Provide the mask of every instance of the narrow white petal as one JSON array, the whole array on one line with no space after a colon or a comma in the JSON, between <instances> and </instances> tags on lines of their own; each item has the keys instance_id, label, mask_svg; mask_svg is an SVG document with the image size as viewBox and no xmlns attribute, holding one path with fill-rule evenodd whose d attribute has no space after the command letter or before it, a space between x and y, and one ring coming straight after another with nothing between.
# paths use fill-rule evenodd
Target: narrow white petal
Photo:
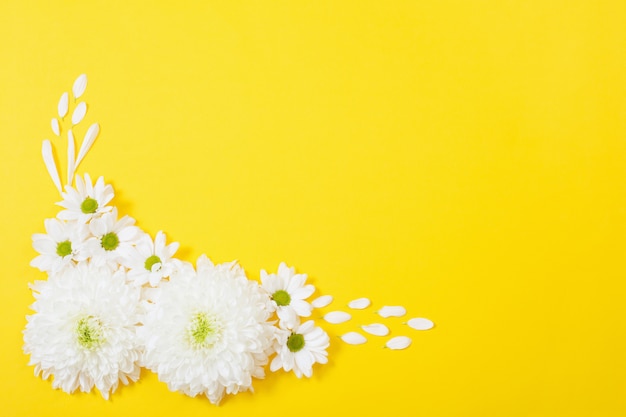
<instances>
[{"instance_id":1,"label":"narrow white petal","mask_svg":"<svg viewBox=\"0 0 626 417\"><path fill-rule=\"evenodd\" d=\"M392 317L401 317L405 315L406 314L406 310L404 307L400 306L385 306L379 310L378 313L381 316L385 318Z\"/></svg>"},{"instance_id":2,"label":"narrow white petal","mask_svg":"<svg viewBox=\"0 0 626 417\"><path fill-rule=\"evenodd\" d=\"M361 298L351 301L348 305L348 307L354 309L364 309L370 306L371 302L368 298Z\"/></svg>"},{"instance_id":3,"label":"narrow white petal","mask_svg":"<svg viewBox=\"0 0 626 417\"><path fill-rule=\"evenodd\" d=\"M64 93L63 93L59 101L58 106L58 114L61 119L64 118L68 111L68 93L66 92Z\"/></svg>"},{"instance_id":4,"label":"narrow white petal","mask_svg":"<svg viewBox=\"0 0 626 417\"><path fill-rule=\"evenodd\" d=\"M367 342L367 339L362 335L356 332L349 332L341 336L341 338L344 342L349 344L352 345L356 345L363 344Z\"/></svg>"},{"instance_id":5,"label":"narrow white petal","mask_svg":"<svg viewBox=\"0 0 626 417\"><path fill-rule=\"evenodd\" d=\"M86 74L81 74L74 82L72 91L73 91L74 98L77 99L82 96L86 88L87 82L87 78Z\"/></svg>"},{"instance_id":6,"label":"narrow white petal","mask_svg":"<svg viewBox=\"0 0 626 417\"><path fill-rule=\"evenodd\" d=\"M327 306L333 301L333 297L330 295L324 295L317 298L311 302L311 305L315 308L322 308Z\"/></svg>"},{"instance_id":7,"label":"narrow white petal","mask_svg":"<svg viewBox=\"0 0 626 417\"><path fill-rule=\"evenodd\" d=\"M388 341L387 342L385 346L393 350L401 350L406 348L410 346L412 341L409 337L403 336L398 336L393 338Z\"/></svg>"},{"instance_id":8,"label":"narrow white petal","mask_svg":"<svg viewBox=\"0 0 626 417\"><path fill-rule=\"evenodd\" d=\"M54 158L52 146L51 142L48 140L43 140L42 153L45 165L52 180L55 185L61 194L62 193L62 189L59 175Z\"/></svg>"},{"instance_id":9,"label":"narrow white petal","mask_svg":"<svg viewBox=\"0 0 626 417\"><path fill-rule=\"evenodd\" d=\"M407 323L410 327L416 330L428 330L434 327L434 323L430 320L426 318L411 318Z\"/></svg>"},{"instance_id":10,"label":"narrow white petal","mask_svg":"<svg viewBox=\"0 0 626 417\"><path fill-rule=\"evenodd\" d=\"M332 324L337 324L345 322L351 319L351 315L348 313L341 311L334 311L326 314L323 318L326 321Z\"/></svg>"},{"instance_id":11,"label":"narrow white petal","mask_svg":"<svg viewBox=\"0 0 626 417\"><path fill-rule=\"evenodd\" d=\"M68 130L67 160L68 164L67 169L67 184L71 186L74 174L75 168L75 141L72 130Z\"/></svg>"},{"instance_id":12,"label":"narrow white petal","mask_svg":"<svg viewBox=\"0 0 626 417\"><path fill-rule=\"evenodd\" d=\"M89 128L85 135L80 148L77 158L76 157L75 169L77 168L95 141L99 133L99 126L96 122L89 127Z\"/></svg>"},{"instance_id":13,"label":"narrow white petal","mask_svg":"<svg viewBox=\"0 0 626 417\"><path fill-rule=\"evenodd\" d=\"M60 136L60 126L57 118L56 117L51 119L51 127L53 132L56 136Z\"/></svg>"},{"instance_id":14,"label":"narrow white petal","mask_svg":"<svg viewBox=\"0 0 626 417\"><path fill-rule=\"evenodd\" d=\"M79 123L82 121L86 113L87 109L86 103L84 102L80 102L74 110L72 116L72 124L75 125Z\"/></svg>"},{"instance_id":15,"label":"narrow white petal","mask_svg":"<svg viewBox=\"0 0 626 417\"><path fill-rule=\"evenodd\" d=\"M361 328L366 332L373 335L378 336L385 336L389 334L389 330L388 327L383 324L377 323L372 323L374 324L366 325L362 325Z\"/></svg>"}]
</instances>

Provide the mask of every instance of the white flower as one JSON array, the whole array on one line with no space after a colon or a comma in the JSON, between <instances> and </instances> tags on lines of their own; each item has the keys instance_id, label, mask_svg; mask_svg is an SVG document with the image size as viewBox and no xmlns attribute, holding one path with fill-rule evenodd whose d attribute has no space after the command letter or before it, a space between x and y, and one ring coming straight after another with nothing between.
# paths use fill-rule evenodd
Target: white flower
<instances>
[{"instance_id":1,"label":"white flower","mask_svg":"<svg viewBox=\"0 0 626 417\"><path fill-rule=\"evenodd\" d=\"M242 269L235 263L214 265L204 256L197 261L197 272L187 273L180 271L152 291L154 304L148 304L147 311L143 324L138 331L141 339L145 344L144 365L158 374L160 380L166 382L170 390L183 392L191 397L204 393L213 404L218 404L225 394L234 394L252 389L252 378L263 378L265 366L272 348L276 328L268 320L271 314L267 297L256 282L247 279Z\"/></svg>"},{"instance_id":2,"label":"white flower","mask_svg":"<svg viewBox=\"0 0 626 417\"><path fill-rule=\"evenodd\" d=\"M101 217L92 219L89 224L89 228L93 236L87 240L88 249L91 256L91 261L98 266L107 264L115 269L120 264L130 256L132 247L136 244L137 240L140 236L140 229L134 225L135 220L128 216L117 219L117 209L114 207L111 212L103 214Z\"/></svg>"},{"instance_id":3,"label":"white flower","mask_svg":"<svg viewBox=\"0 0 626 417\"><path fill-rule=\"evenodd\" d=\"M47 234L33 234L33 248L41 254L31 261L30 265L39 269L45 272L58 272L67 267L73 267L75 263L85 260L86 256L84 252L84 244L89 232L85 224L73 222L68 223L54 219L45 219L44 224Z\"/></svg>"},{"instance_id":4,"label":"white flower","mask_svg":"<svg viewBox=\"0 0 626 417\"><path fill-rule=\"evenodd\" d=\"M114 198L114 192L111 184L104 185L104 177L99 177L94 187L92 184L89 174L84 174L84 180L78 175L76 177L76 189L67 184L66 188L66 192L62 194L64 200L56 204L66 209L59 212L57 218L64 220L76 220L80 222L85 223L91 219L111 210L111 206L105 206Z\"/></svg>"},{"instance_id":5,"label":"white flower","mask_svg":"<svg viewBox=\"0 0 626 417\"><path fill-rule=\"evenodd\" d=\"M161 230L156 235L154 243L148 234L144 234L139 238L135 247L131 248L130 254L126 263L130 269L128 273L128 279L136 284L140 286L147 283L154 287L164 278L170 276L176 269L180 267L180 261L172 258L179 246L177 242L166 245L166 236Z\"/></svg>"},{"instance_id":6,"label":"white flower","mask_svg":"<svg viewBox=\"0 0 626 417\"><path fill-rule=\"evenodd\" d=\"M96 387L107 400L110 392L115 391L120 381L124 384L138 379L140 374L139 360L141 353L136 344L136 326L138 322L139 290L125 283L125 274L120 271L112 273L106 268L98 268L87 262L83 262L75 267L50 276L47 281L36 281L32 286L36 300L31 307L36 313L26 318L28 322L24 331L24 352L31 355L29 365L35 365L35 375L42 374L43 380L53 376L52 387L70 393L78 389L87 393Z\"/></svg>"},{"instance_id":7,"label":"white flower","mask_svg":"<svg viewBox=\"0 0 626 417\"><path fill-rule=\"evenodd\" d=\"M314 285L304 285L307 278L307 274L295 274L295 269L287 267L285 263L280 263L278 270L278 274L268 274L263 269L261 272L261 278L262 286L270 295L277 314L283 327L290 328L296 326L299 321L299 317L307 317L311 315L312 307L305 299L312 295L315 290Z\"/></svg>"},{"instance_id":8,"label":"white flower","mask_svg":"<svg viewBox=\"0 0 626 417\"><path fill-rule=\"evenodd\" d=\"M281 332L281 337L277 343L277 354L272 361L270 365L270 370L274 372L282 368L286 371L293 371L298 378L303 376L311 377L312 373L312 367L314 363L326 364L328 360L326 350L329 345L329 335L320 328L315 326L313 321L309 320L290 331Z\"/></svg>"}]
</instances>

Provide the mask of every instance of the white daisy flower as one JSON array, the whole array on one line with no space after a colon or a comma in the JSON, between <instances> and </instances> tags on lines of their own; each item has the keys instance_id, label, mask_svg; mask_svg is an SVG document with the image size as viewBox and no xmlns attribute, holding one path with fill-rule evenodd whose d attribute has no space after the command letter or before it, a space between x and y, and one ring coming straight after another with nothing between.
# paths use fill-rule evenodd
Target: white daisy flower
<instances>
[{"instance_id":1,"label":"white daisy flower","mask_svg":"<svg viewBox=\"0 0 626 417\"><path fill-rule=\"evenodd\" d=\"M86 259L84 248L84 244L89 234L86 225L74 222L67 223L56 219L45 219L44 224L47 234L35 234L32 236L34 249L41 254L31 261L30 265L39 269L44 272L58 272L67 267L73 267L76 263Z\"/></svg>"},{"instance_id":2,"label":"white daisy flower","mask_svg":"<svg viewBox=\"0 0 626 417\"><path fill-rule=\"evenodd\" d=\"M136 326L138 322L139 289L126 284L124 273L120 271L113 273L107 268L97 268L86 261L75 267L53 275L46 281L36 281L31 287L37 300L31 307L36 313L26 318L28 322L24 331L24 352L31 355L29 365L35 365L35 375L42 375L43 379L53 378L52 387L70 393L78 390L89 393L95 386L106 400L118 387L120 380L124 384L138 379L140 374L139 360L141 353L136 344Z\"/></svg>"},{"instance_id":3,"label":"white daisy flower","mask_svg":"<svg viewBox=\"0 0 626 417\"><path fill-rule=\"evenodd\" d=\"M218 404L225 394L234 394L252 389L252 378L263 378L265 366L272 348L276 328L268 320L271 314L267 297L256 282L247 279L242 269L235 263L214 265L204 256L197 261L197 272L186 274L180 271L152 291L152 304L148 304L143 324L138 331L140 338L145 345L144 366L158 374L160 380L166 382L170 390L182 392L190 396L204 394L213 404Z\"/></svg>"},{"instance_id":4,"label":"white daisy flower","mask_svg":"<svg viewBox=\"0 0 626 417\"><path fill-rule=\"evenodd\" d=\"M286 371L293 371L298 378L303 376L311 377L312 373L312 368L314 363L326 364L328 360L326 350L329 345L329 335L319 327L314 326L314 321L310 320L298 326L291 331L281 332L281 336L278 341L276 349L277 353L270 365L270 370L274 372L282 368Z\"/></svg>"},{"instance_id":5,"label":"white daisy flower","mask_svg":"<svg viewBox=\"0 0 626 417\"><path fill-rule=\"evenodd\" d=\"M312 307L305 299L312 295L315 290L314 285L304 285L307 278L307 274L295 274L295 268L288 268L285 263L280 263L277 274L268 274L263 269L261 272L261 278L262 286L270 295L277 314L280 320L281 326L288 328L292 328L299 323L299 317L307 317L311 315Z\"/></svg>"},{"instance_id":6,"label":"white daisy flower","mask_svg":"<svg viewBox=\"0 0 626 417\"><path fill-rule=\"evenodd\" d=\"M106 205L114 198L114 192L112 186L108 184L104 185L104 177L99 177L95 185L92 185L91 179L89 175L85 174L83 180L78 174L76 177L76 189L67 184L65 193L62 193L63 201L56 203L56 204L66 209L59 212L57 218L64 220L76 220L80 222L85 223L94 217L98 217L102 214L110 211L112 207Z\"/></svg>"},{"instance_id":7,"label":"white daisy flower","mask_svg":"<svg viewBox=\"0 0 626 417\"><path fill-rule=\"evenodd\" d=\"M130 250L130 254L126 263L130 269L128 273L128 279L136 284L140 286L147 283L154 287L164 278L169 277L176 269L180 267L180 261L172 258L180 245L176 242L166 245L166 235L160 230L153 241L149 235L143 234L138 240L136 246Z\"/></svg>"},{"instance_id":8,"label":"white daisy flower","mask_svg":"<svg viewBox=\"0 0 626 417\"><path fill-rule=\"evenodd\" d=\"M117 219L117 208L114 207L111 212L103 214L101 217L92 219L88 226L93 236L88 239L86 244L93 263L97 266L101 266L107 264L115 269L118 265L123 263L130 256L132 248L137 242L137 239L141 236L139 227L134 226L135 220L128 216Z\"/></svg>"}]
</instances>

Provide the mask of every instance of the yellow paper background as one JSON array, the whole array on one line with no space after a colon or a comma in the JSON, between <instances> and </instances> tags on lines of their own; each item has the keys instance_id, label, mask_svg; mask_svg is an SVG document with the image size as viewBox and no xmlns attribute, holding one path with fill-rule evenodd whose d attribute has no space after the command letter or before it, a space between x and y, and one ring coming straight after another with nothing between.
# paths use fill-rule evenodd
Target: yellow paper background
<instances>
[{"instance_id":1,"label":"yellow paper background","mask_svg":"<svg viewBox=\"0 0 626 417\"><path fill-rule=\"evenodd\" d=\"M10 0L0 3L0 95L1 215L0 263L2 267L0 401L5 416L287 415L292 416L347 415L500 416L622 416L626 414L625 263L626 237L626 3L617 1L370 1L35 2ZM59 197L40 158L41 139L52 138L49 120L55 115L58 98L81 72L89 75L87 121L101 123L101 135L79 171L103 176L116 187L116 204L152 236L161 229L181 245L180 257L191 261L204 252L218 263L238 259L253 279L284 261L310 276L319 293L335 295L334 305L314 315L332 336L329 366L317 367L309 381L279 372L255 383L256 393L229 397L218 409L205 400L172 393L147 370L140 382L121 389L107 403L97 393L66 395L35 376L21 351L23 326L33 298L26 284L44 276L27 264L34 256L30 235L43 231L43 219L56 215ZM410 334L414 344L406 351L382 350L383 338L358 347L343 345L336 336L376 319L375 310L386 304L402 304L410 311L406 319L388 319L394 335ZM361 296L371 297L374 305L341 327L324 324L318 316ZM413 332L401 322L416 315L432 318L438 326L429 332ZM54 139L62 154L64 141Z\"/></svg>"}]
</instances>

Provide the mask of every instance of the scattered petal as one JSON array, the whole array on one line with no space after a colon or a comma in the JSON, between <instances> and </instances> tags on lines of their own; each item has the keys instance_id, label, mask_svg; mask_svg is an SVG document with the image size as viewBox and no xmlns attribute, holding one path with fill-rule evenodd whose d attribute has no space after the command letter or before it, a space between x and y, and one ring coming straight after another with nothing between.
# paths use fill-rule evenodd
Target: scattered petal
<instances>
[{"instance_id":1,"label":"scattered petal","mask_svg":"<svg viewBox=\"0 0 626 417\"><path fill-rule=\"evenodd\" d=\"M367 298L360 298L352 301L348 304L348 307L354 309L364 309L368 307L371 303L369 299Z\"/></svg>"},{"instance_id":2,"label":"scattered petal","mask_svg":"<svg viewBox=\"0 0 626 417\"><path fill-rule=\"evenodd\" d=\"M401 350L406 348L410 346L412 341L409 337L403 336L398 336L389 340L385 345L388 348L394 350Z\"/></svg>"},{"instance_id":3,"label":"scattered petal","mask_svg":"<svg viewBox=\"0 0 626 417\"><path fill-rule=\"evenodd\" d=\"M72 124L75 125L79 123L82 121L86 113L87 109L86 103L84 102L80 102L77 106L73 112L72 117Z\"/></svg>"},{"instance_id":4,"label":"scattered petal","mask_svg":"<svg viewBox=\"0 0 626 417\"><path fill-rule=\"evenodd\" d=\"M411 318L407 323L410 327L416 330L428 330L434 327L434 323L430 320L425 318Z\"/></svg>"},{"instance_id":5,"label":"scattered petal","mask_svg":"<svg viewBox=\"0 0 626 417\"><path fill-rule=\"evenodd\" d=\"M56 136L60 136L60 126L57 118L53 118L51 121L51 127L53 132Z\"/></svg>"},{"instance_id":6,"label":"scattered petal","mask_svg":"<svg viewBox=\"0 0 626 417\"><path fill-rule=\"evenodd\" d=\"M385 336L389 334L389 330L388 327L383 324L377 323L372 323L374 324L366 325L362 325L361 328L366 332L373 335L378 336Z\"/></svg>"},{"instance_id":7,"label":"scattered petal","mask_svg":"<svg viewBox=\"0 0 626 417\"><path fill-rule=\"evenodd\" d=\"M74 82L72 91L73 91L74 98L77 99L83 94L86 88L87 82L87 78L86 74L81 74Z\"/></svg>"},{"instance_id":8,"label":"scattered petal","mask_svg":"<svg viewBox=\"0 0 626 417\"><path fill-rule=\"evenodd\" d=\"M71 185L73 179L75 167L75 140L71 128L68 132L67 161L68 161L67 172L67 185Z\"/></svg>"},{"instance_id":9,"label":"scattered petal","mask_svg":"<svg viewBox=\"0 0 626 417\"><path fill-rule=\"evenodd\" d=\"M345 322L351 319L351 315L348 313L341 311L334 311L328 313L323 317L325 321L326 321L332 324L337 324Z\"/></svg>"},{"instance_id":10,"label":"scattered petal","mask_svg":"<svg viewBox=\"0 0 626 417\"><path fill-rule=\"evenodd\" d=\"M99 132L99 126L96 122L89 127L89 128L85 135L80 148L75 164L75 169L77 169L80 163L83 159L93 144Z\"/></svg>"},{"instance_id":11,"label":"scattered petal","mask_svg":"<svg viewBox=\"0 0 626 417\"><path fill-rule=\"evenodd\" d=\"M367 342L367 340L364 336L359 333L355 332L349 332L341 336L341 338L344 342L349 344L352 345L356 345L363 344Z\"/></svg>"},{"instance_id":12,"label":"scattered petal","mask_svg":"<svg viewBox=\"0 0 626 417\"><path fill-rule=\"evenodd\" d=\"M316 308L322 308L327 306L333 301L333 297L330 295L324 295L317 298L311 302L312 306Z\"/></svg>"},{"instance_id":13,"label":"scattered petal","mask_svg":"<svg viewBox=\"0 0 626 417\"><path fill-rule=\"evenodd\" d=\"M401 317L405 315L406 314L406 310L404 307L400 306L385 306L379 310L378 313L381 316L385 318L392 317Z\"/></svg>"},{"instance_id":14,"label":"scattered petal","mask_svg":"<svg viewBox=\"0 0 626 417\"><path fill-rule=\"evenodd\" d=\"M68 93L66 92L64 93L63 93L59 101L58 106L58 114L60 118L64 118L68 111Z\"/></svg>"},{"instance_id":15,"label":"scattered petal","mask_svg":"<svg viewBox=\"0 0 626 417\"><path fill-rule=\"evenodd\" d=\"M62 192L62 189L59 175L54 158L52 146L51 142L48 140L44 140L42 147L42 153L45 165L55 185L60 192Z\"/></svg>"}]
</instances>

